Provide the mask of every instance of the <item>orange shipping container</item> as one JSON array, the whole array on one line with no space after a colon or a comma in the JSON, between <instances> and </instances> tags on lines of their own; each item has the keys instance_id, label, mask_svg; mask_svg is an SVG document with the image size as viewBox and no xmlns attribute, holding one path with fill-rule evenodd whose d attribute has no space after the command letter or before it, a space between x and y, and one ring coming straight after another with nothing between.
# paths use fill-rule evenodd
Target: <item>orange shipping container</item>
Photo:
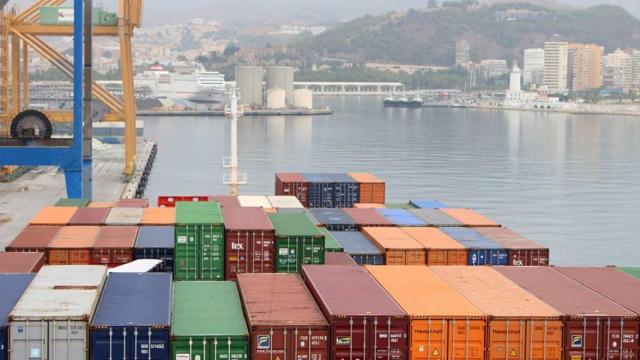
<instances>
[{"instance_id":1,"label":"orange shipping container","mask_svg":"<svg viewBox=\"0 0 640 360\"><path fill-rule=\"evenodd\" d=\"M48 264L53 265L85 265L90 263L90 251L101 228L97 226L71 226L61 228L60 230L48 246L47 252L48 256Z\"/></svg>"},{"instance_id":2,"label":"orange shipping container","mask_svg":"<svg viewBox=\"0 0 640 360\"><path fill-rule=\"evenodd\" d=\"M163 207L159 208L144 208L141 223L143 225L175 225L176 221L176 209L169 207Z\"/></svg>"},{"instance_id":3,"label":"orange shipping container","mask_svg":"<svg viewBox=\"0 0 640 360\"><path fill-rule=\"evenodd\" d=\"M384 204L372 203L357 203L353 204L354 209L355 208L368 209L385 208Z\"/></svg>"},{"instance_id":4,"label":"orange shipping container","mask_svg":"<svg viewBox=\"0 0 640 360\"><path fill-rule=\"evenodd\" d=\"M464 208L441 208L440 211L460 222L465 226L472 227L498 227L501 225L494 221L484 216L473 210Z\"/></svg>"},{"instance_id":5,"label":"orange shipping container","mask_svg":"<svg viewBox=\"0 0 640 360\"><path fill-rule=\"evenodd\" d=\"M45 207L31 220L30 225L67 225L74 214L78 208L76 207Z\"/></svg>"},{"instance_id":6,"label":"orange shipping container","mask_svg":"<svg viewBox=\"0 0 640 360\"><path fill-rule=\"evenodd\" d=\"M359 198L359 203L372 203L385 204L385 182L372 174L364 173L349 173L348 175L358 182L360 187Z\"/></svg>"},{"instance_id":7,"label":"orange shipping container","mask_svg":"<svg viewBox=\"0 0 640 360\"><path fill-rule=\"evenodd\" d=\"M116 202L97 202L91 201L87 206L87 207L92 208L110 208L115 207Z\"/></svg>"},{"instance_id":8,"label":"orange shipping container","mask_svg":"<svg viewBox=\"0 0 640 360\"><path fill-rule=\"evenodd\" d=\"M403 227L402 230L423 246L426 248L426 261L427 265L467 265L468 259L467 260L468 253L467 249L462 245L437 228L427 227Z\"/></svg>"},{"instance_id":9,"label":"orange shipping container","mask_svg":"<svg viewBox=\"0 0 640 360\"><path fill-rule=\"evenodd\" d=\"M381 250L385 251L385 263L388 265L425 265L425 253L424 247L399 228L395 227L364 227L361 232L377 245Z\"/></svg>"},{"instance_id":10,"label":"orange shipping container","mask_svg":"<svg viewBox=\"0 0 640 360\"><path fill-rule=\"evenodd\" d=\"M456 290L425 266L367 266L366 268L397 302L410 315L410 360L453 360L457 359L476 360L485 360L486 315L467 300Z\"/></svg>"},{"instance_id":11,"label":"orange shipping container","mask_svg":"<svg viewBox=\"0 0 640 360\"><path fill-rule=\"evenodd\" d=\"M451 266L437 266L430 268L440 277L459 292L485 314L490 316L487 334L487 360L563 360L563 326L562 315L556 310L489 267Z\"/></svg>"}]
</instances>

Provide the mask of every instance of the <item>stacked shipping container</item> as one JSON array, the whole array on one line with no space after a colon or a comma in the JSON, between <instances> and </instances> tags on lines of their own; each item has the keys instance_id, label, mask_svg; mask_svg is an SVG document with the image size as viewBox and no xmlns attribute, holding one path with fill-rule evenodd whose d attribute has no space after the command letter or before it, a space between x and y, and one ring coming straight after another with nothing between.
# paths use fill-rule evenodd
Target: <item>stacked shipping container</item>
<instances>
[{"instance_id":1,"label":"stacked shipping container","mask_svg":"<svg viewBox=\"0 0 640 360\"><path fill-rule=\"evenodd\" d=\"M31 274L4 274L0 273L0 302L0 360L8 360L8 355L7 351L8 347L8 334L7 330L8 324L8 318L9 314L25 291L35 275Z\"/></svg>"},{"instance_id":2,"label":"stacked shipping container","mask_svg":"<svg viewBox=\"0 0 640 360\"><path fill-rule=\"evenodd\" d=\"M425 248L406 233L399 228L393 227L364 227L363 234L381 249L385 254L385 265L424 265L426 261L426 255Z\"/></svg>"},{"instance_id":3,"label":"stacked shipping container","mask_svg":"<svg viewBox=\"0 0 640 360\"><path fill-rule=\"evenodd\" d=\"M461 244L468 250L468 265L508 265L507 251L488 238L483 236L475 230L467 228L449 227L444 227L440 228L445 234Z\"/></svg>"},{"instance_id":4,"label":"stacked shipping container","mask_svg":"<svg viewBox=\"0 0 640 360\"><path fill-rule=\"evenodd\" d=\"M70 226L61 228L49 244L47 248L47 252L48 264L53 265L87 265L91 263L91 250L101 228L97 226Z\"/></svg>"},{"instance_id":5,"label":"stacked shipping container","mask_svg":"<svg viewBox=\"0 0 640 360\"><path fill-rule=\"evenodd\" d=\"M479 227L473 229L482 235L492 240L507 251L508 261L508 265L519 266L544 266L549 265L549 249L542 246L507 228L485 227Z\"/></svg>"},{"instance_id":6,"label":"stacked shipping container","mask_svg":"<svg viewBox=\"0 0 640 360\"><path fill-rule=\"evenodd\" d=\"M7 273L33 273L38 271L45 263L44 253L35 252L31 253L25 252L26 253L10 252L5 253L0 253L0 274Z\"/></svg>"},{"instance_id":7,"label":"stacked shipping container","mask_svg":"<svg viewBox=\"0 0 640 360\"><path fill-rule=\"evenodd\" d=\"M276 173L275 190L275 195L288 195L295 196L301 203L305 207L309 207L308 196L309 187L305 177L298 173Z\"/></svg>"},{"instance_id":8,"label":"stacked shipping container","mask_svg":"<svg viewBox=\"0 0 640 360\"><path fill-rule=\"evenodd\" d=\"M357 182L359 183L359 203L384 204L385 202L385 182L373 175L365 173L349 173L348 175Z\"/></svg>"},{"instance_id":9,"label":"stacked shipping container","mask_svg":"<svg viewBox=\"0 0 640 360\"><path fill-rule=\"evenodd\" d=\"M276 264L275 268L276 272L291 273L299 272L301 266L307 264L324 264L325 241L324 236L317 226L309 219L307 215L298 213L272 213L268 215L275 229L276 239L275 244Z\"/></svg>"},{"instance_id":10,"label":"stacked shipping container","mask_svg":"<svg viewBox=\"0 0 640 360\"><path fill-rule=\"evenodd\" d=\"M401 229L426 249L426 265L467 265L468 253L464 246L454 240L446 234L437 228L425 227L407 227Z\"/></svg>"},{"instance_id":11,"label":"stacked shipping container","mask_svg":"<svg viewBox=\"0 0 640 360\"><path fill-rule=\"evenodd\" d=\"M330 232L333 236L343 247L343 251L347 253L360 265L384 265L384 252L375 245L360 232L354 232L351 231L347 232Z\"/></svg>"},{"instance_id":12,"label":"stacked shipping container","mask_svg":"<svg viewBox=\"0 0 640 360\"><path fill-rule=\"evenodd\" d=\"M162 260L157 271L173 272L174 264L174 252L175 230L174 226L141 226L138 231L138 235L134 247L134 259L155 259Z\"/></svg>"}]
</instances>

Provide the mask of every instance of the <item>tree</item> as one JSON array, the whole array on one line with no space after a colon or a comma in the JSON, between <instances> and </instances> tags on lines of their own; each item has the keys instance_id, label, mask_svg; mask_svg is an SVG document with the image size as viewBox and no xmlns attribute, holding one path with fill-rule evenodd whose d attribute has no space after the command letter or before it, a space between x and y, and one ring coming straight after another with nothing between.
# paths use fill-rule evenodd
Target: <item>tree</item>
<instances>
[{"instance_id":1,"label":"tree","mask_svg":"<svg viewBox=\"0 0 640 360\"><path fill-rule=\"evenodd\" d=\"M230 44L224 49L223 54L227 57L232 56L240 50L241 49L234 44Z\"/></svg>"}]
</instances>

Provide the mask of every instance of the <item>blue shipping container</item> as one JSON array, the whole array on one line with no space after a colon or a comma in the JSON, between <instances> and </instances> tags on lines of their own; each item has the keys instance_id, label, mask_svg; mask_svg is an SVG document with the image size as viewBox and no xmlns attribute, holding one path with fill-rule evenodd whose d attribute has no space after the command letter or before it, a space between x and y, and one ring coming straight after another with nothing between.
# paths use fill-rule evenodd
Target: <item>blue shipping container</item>
<instances>
[{"instance_id":1,"label":"blue shipping container","mask_svg":"<svg viewBox=\"0 0 640 360\"><path fill-rule=\"evenodd\" d=\"M360 265L384 265L384 253L360 232L356 231L331 231L332 234L344 248L344 252L349 254Z\"/></svg>"},{"instance_id":2,"label":"blue shipping container","mask_svg":"<svg viewBox=\"0 0 640 360\"><path fill-rule=\"evenodd\" d=\"M469 228L451 227L444 227L439 229L441 230L468 249L468 265L508 265L508 251L502 248L492 240Z\"/></svg>"},{"instance_id":3,"label":"blue shipping container","mask_svg":"<svg viewBox=\"0 0 640 360\"><path fill-rule=\"evenodd\" d=\"M359 197L360 187L359 183L346 173L334 173L330 174L325 174L333 184L334 192L334 207L341 208L348 208L353 207L353 204L359 202Z\"/></svg>"},{"instance_id":4,"label":"blue shipping container","mask_svg":"<svg viewBox=\"0 0 640 360\"><path fill-rule=\"evenodd\" d=\"M140 226L134 249L134 259L158 259L162 261L159 267L159 271L166 272L173 272L174 256L174 248L175 230L173 226Z\"/></svg>"},{"instance_id":5,"label":"blue shipping container","mask_svg":"<svg viewBox=\"0 0 640 360\"><path fill-rule=\"evenodd\" d=\"M0 360L8 360L7 347L8 341L7 336L8 316L32 280L35 274L0 274Z\"/></svg>"},{"instance_id":6,"label":"blue shipping container","mask_svg":"<svg viewBox=\"0 0 640 360\"><path fill-rule=\"evenodd\" d=\"M313 208L309 210L313 216L317 221L318 224L323 225L330 231L358 231L357 225L344 211L338 208Z\"/></svg>"},{"instance_id":7,"label":"blue shipping container","mask_svg":"<svg viewBox=\"0 0 640 360\"><path fill-rule=\"evenodd\" d=\"M303 173L302 175L308 183L308 208L316 208L321 207L330 208L334 207L334 193L333 184L326 174L312 173Z\"/></svg>"},{"instance_id":8,"label":"blue shipping container","mask_svg":"<svg viewBox=\"0 0 640 360\"><path fill-rule=\"evenodd\" d=\"M447 208L450 207L443 203L438 200L410 200L410 204L420 209L434 209Z\"/></svg>"},{"instance_id":9,"label":"blue shipping container","mask_svg":"<svg viewBox=\"0 0 640 360\"><path fill-rule=\"evenodd\" d=\"M427 226L426 222L416 216L406 209L381 208L375 210L379 213L393 224L397 226L403 226L407 227L416 226Z\"/></svg>"},{"instance_id":10,"label":"blue shipping container","mask_svg":"<svg viewBox=\"0 0 640 360\"><path fill-rule=\"evenodd\" d=\"M172 275L168 273L110 273L105 285L90 327L90 347L92 360L116 359L150 359L168 360L170 356L170 328L172 293Z\"/></svg>"}]
</instances>

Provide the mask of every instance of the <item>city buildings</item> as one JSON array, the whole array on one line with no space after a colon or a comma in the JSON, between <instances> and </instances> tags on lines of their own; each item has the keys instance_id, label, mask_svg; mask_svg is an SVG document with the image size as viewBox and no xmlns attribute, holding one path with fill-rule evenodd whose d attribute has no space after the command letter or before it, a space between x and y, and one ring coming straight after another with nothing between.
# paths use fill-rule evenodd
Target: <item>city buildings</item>
<instances>
[{"instance_id":1,"label":"city buildings","mask_svg":"<svg viewBox=\"0 0 640 360\"><path fill-rule=\"evenodd\" d=\"M569 44L566 42L545 42L544 49L544 84L549 93L554 93L566 91L568 87L567 79L568 69L568 54Z\"/></svg>"},{"instance_id":2,"label":"city buildings","mask_svg":"<svg viewBox=\"0 0 640 360\"><path fill-rule=\"evenodd\" d=\"M544 85L544 49L540 48L532 48L530 49L525 49L524 54L523 82L525 87L538 87Z\"/></svg>"},{"instance_id":3,"label":"city buildings","mask_svg":"<svg viewBox=\"0 0 640 360\"><path fill-rule=\"evenodd\" d=\"M633 87L636 89L640 89L640 50L634 50L632 54L633 54Z\"/></svg>"},{"instance_id":4,"label":"city buildings","mask_svg":"<svg viewBox=\"0 0 640 360\"><path fill-rule=\"evenodd\" d=\"M604 57L604 74L603 81L605 86L616 87L622 88L624 91L628 91L633 85L634 67L633 69L634 60L633 56L626 52L619 49L614 52L609 54Z\"/></svg>"},{"instance_id":5,"label":"city buildings","mask_svg":"<svg viewBox=\"0 0 640 360\"><path fill-rule=\"evenodd\" d=\"M480 64L484 71L484 77L488 79L499 77L507 73L508 71L507 64L507 60L491 59L486 60L482 60Z\"/></svg>"},{"instance_id":6,"label":"city buildings","mask_svg":"<svg viewBox=\"0 0 640 360\"><path fill-rule=\"evenodd\" d=\"M602 75L601 70L604 47L593 44L581 44L573 43L568 45L568 55L567 86L572 91L581 91L600 88L602 85Z\"/></svg>"},{"instance_id":7,"label":"city buildings","mask_svg":"<svg viewBox=\"0 0 640 360\"><path fill-rule=\"evenodd\" d=\"M471 62L470 55L470 44L465 38L461 38L456 41L455 50L455 63L456 67L460 66L464 66Z\"/></svg>"}]
</instances>

